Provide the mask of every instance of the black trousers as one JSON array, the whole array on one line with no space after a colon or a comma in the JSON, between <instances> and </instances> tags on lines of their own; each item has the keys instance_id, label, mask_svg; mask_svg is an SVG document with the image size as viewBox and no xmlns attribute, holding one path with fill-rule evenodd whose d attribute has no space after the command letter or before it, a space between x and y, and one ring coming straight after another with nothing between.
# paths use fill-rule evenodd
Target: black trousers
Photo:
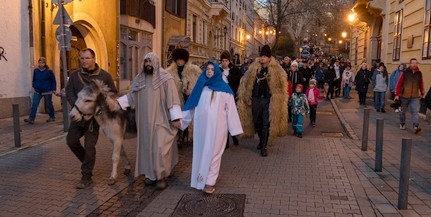
<instances>
[{"instance_id":1,"label":"black trousers","mask_svg":"<svg viewBox=\"0 0 431 217\"><path fill-rule=\"evenodd\" d=\"M334 84L332 83L328 83L329 86L326 96L327 99L333 98L334 92Z\"/></svg>"},{"instance_id":2,"label":"black trousers","mask_svg":"<svg viewBox=\"0 0 431 217\"><path fill-rule=\"evenodd\" d=\"M313 123L317 122L316 121L316 117L317 105L309 105L310 109L310 121Z\"/></svg>"},{"instance_id":3,"label":"black trousers","mask_svg":"<svg viewBox=\"0 0 431 217\"><path fill-rule=\"evenodd\" d=\"M367 92L358 92L360 105L365 105L366 97Z\"/></svg>"},{"instance_id":4,"label":"black trousers","mask_svg":"<svg viewBox=\"0 0 431 217\"><path fill-rule=\"evenodd\" d=\"M260 131L269 130L270 123L269 120L269 110L270 98L267 98L253 97L252 102L252 109L253 121L255 128L256 131Z\"/></svg>"},{"instance_id":5,"label":"black trousers","mask_svg":"<svg viewBox=\"0 0 431 217\"><path fill-rule=\"evenodd\" d=\"M90 121L75 123L77 122L71 122L66 139L67 145L75 155L81 162L81 171L82 175L87 176L92 176L92 172L95 164L96 154L96 149L95 147L98 139L99 133L99 126L95 120L91 119ZM84 146L81 146L80 139L84 135Z\"/></svg>"}]
</instances>

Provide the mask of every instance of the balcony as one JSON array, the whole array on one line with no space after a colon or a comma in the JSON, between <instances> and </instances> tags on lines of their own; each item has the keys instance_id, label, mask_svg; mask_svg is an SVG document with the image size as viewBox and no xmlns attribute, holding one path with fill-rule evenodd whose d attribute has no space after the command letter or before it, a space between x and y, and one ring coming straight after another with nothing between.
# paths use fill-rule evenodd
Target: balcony
<instances>
[{"instance_id":1,"label":"balcony","mask_svg":"<svg viewBox=\"0 0 431 217\"><path fill-rule=\"evenodd\" d=\"M209 0L211 8L210 9L208 13L209 16L214 19L219 20L220 20L224 19L229 16L229 10L227 6L228 4L228 0Z\"/></svg>"}]
</instances>

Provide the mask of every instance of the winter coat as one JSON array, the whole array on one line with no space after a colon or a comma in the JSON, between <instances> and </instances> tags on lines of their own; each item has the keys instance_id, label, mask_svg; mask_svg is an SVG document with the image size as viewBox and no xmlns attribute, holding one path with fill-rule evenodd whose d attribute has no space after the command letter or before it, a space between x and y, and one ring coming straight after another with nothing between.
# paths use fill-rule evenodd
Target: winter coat
<instances>
[{"instance_id":1,"label":"winter coat","mask_svg":"<svg viewBox=\"0 0 431 217\"><path fill-rule=\"evenodd\" d=\"M50 70L47 66L46 68L42 70L38 68L34 69L33 75L32 86L34 89L34 91L40 94L53 91L56 91L56 80L54 74L51 69Z\"/></svg>"},{"instance_id":2,"label":"winter coat","mask_svg":"<svg viewBox=\"0 0 431 217\"><path fill-rule=\"evenodd\" d=\"M402 73L397 83L396 88L395 95L404 98L420 98L424 93L423 79L421 71L417 68L414 71L409 67Z\"/></svg>"},{"instance_id":3,"label":"winter coat","mask_svg":"<svg viewBox=\"0 0 431 217\"><path fill-rule=\"evenodd\" d=\"M346 86L346 84L350 87L351 87L354 81L353 74L354 73L350 70L344 70L343 75L342 73L341 88L342 88Z\"/></svg>"},{"instance_id":4,"label":"winter coat","mask_svg":"<svg viewBox=\"0 0 431 217\"><path fill-rule=\"evenodd\" d=\"M372 80L374 87L373 91L376 92L386 92L386 91L388 87L388 76L383 76L383 72L377 69L374 73L372 77Z\"/></svg>"},{"instance_id":5,"label":"winter coat","mask_svg":"<svg viewBox=\"0 0 431 217\"><path fill-rule=\"evenodd\" d=\"M287 87L287 80L286 73L275 58L271 57L268 67L268 74L267 78L270 94L271 95L269 107L269 119L270 123L269 142L270 144L277 137L281 137L287 135L287 104L288 100ZM252 63L247 71L241 79L239 88L238 89L238 101L237 103L238 111L244 133L241 137L253 137L256 131L254 127L253 120L252 110L248 103L252 98L252 92L256 79L256 74L261 71L262 66L260 62L260 58L256 58L256 60Z\"/></svg>"},{"instance_id":6,"label":"winter coat","mask_svg":"<svg viewBox=\"0 0 431 217\"><path fill-rule=\"evenodd\" d=\"M355 77L355 84L356 88L355 89L359 92L367 92L368 90L368 86L370 82L370 71L361 69L361 70L358 71Z\"/></svg>"},{"instance_id":7,"label":"winter coat","mask_svg":"<svg viewBox=\"0 0 431 217\"><path fill-rule=\"evenodd\" d=\"M195 65L190 63L191 62L186 63L182 72L182 77L181 79L178 73L178 67L174 61L166 70L169 73L173 76L175 82L178 89L178 93L181 103L181 107L183 106L185 102L184 95L188 87L189 88L191 92L192 91L196 83L197 79L200 75L202 71L199 67Z\"/></svg>"},{"instance_id":8,"label":"winter coat","mask_svg":"<svg viewBox=\"0 0 431 217\"><path fill-rule=\"evenodd\" d=\"M309 105L318 105L318 100L324 98L324 96L321 96L320 93L319 89L315 87L313 88L309 88L306 90L306 94L307 100ZM314 96L314 102L310 101L309 96L311 94L315 95Z\"/></svg>"},{"instance_id":9,"label":"winter coat","mask_svg":"<svg viewBox=\"0 0 431 217\"><path fill-rule=\"evenodd\" d=\"M393 71L390 76L389 83L389 88L391 92L395 92L396 85L399 78L402 73L403 72L398 69L397 69Z\"/></svg>"},{"instance_id":10,"label":"winter coat","mask_svg":"<svg viewBox=\"0 0 431 217\"><path fill-rule=\"evenodd\" d=\"M309 113L309 106L307 98L305 94L304 93L300 93L294 92L292 95L292 96L289 101L289 104L293 115L305 115Z\"/></svg>"}]
</instances>

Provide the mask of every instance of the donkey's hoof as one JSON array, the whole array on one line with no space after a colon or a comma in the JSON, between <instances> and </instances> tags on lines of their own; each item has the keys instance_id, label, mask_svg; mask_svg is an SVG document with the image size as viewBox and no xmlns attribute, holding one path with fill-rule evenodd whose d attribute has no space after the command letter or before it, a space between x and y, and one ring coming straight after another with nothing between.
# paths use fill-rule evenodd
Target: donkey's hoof
<instances>
[{"instance_id":1,"label":"donkey's hoof","mask_svg":"<svg viewBox=\"0 0 431 217\"><path fill-rule=\"evenodd\" d=\"M125 169L124 171L124 175L129 175L131 173L131 169Z\"/></svg>"},{"instance_id":2,"label":"donkey's hoof","mask_svg":"<svg viewBox=\"0 0 431 217\"><path fill-rule=\"evenodd\" d=\"M107 181L108 185L114 185L116 181L114 180L116 179L110 178L109 177L108 183Z\"/></svg>"}]
</instances>

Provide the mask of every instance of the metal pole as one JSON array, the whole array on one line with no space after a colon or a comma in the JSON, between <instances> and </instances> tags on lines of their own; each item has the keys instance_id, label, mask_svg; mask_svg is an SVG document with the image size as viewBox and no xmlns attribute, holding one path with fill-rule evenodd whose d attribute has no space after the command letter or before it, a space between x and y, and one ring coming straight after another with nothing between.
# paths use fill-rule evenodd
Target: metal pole
<instances>
[{"instance_id":1,"label":"metal pole","mask_svg":"<svg viewBox=\"0 0 431 217\"><path fill-rule=\"evenodd\" d=\"M398 209L402 210L407 209L408 197L409 186L410 168L411 153L412 143L412 139L408 139L404 138L403 137L402 142L401 160L400 167L400 179L399 186L398 205Z\"/></svg>"},{"instance_id":2,"label":"metal pole","mask_svg":"<svg viewBox=\"0 0 431 217\"><path fill-rule=\"evenodd\" d=\"M376 121L377 122L376 127L376 140L375 159L375 171L378 172L382 172L382 164L383 146L383 129L384 119L382 118L377 118Z\"/></svg>"},{"instance_id":3,"label":"metal pole","mask_svg":"<svg viewBox=\"0 0 431 217\"><path fill-rule=\"evenodd\" d=\"M13 104L13 116L14 134L14 143L16 148L22 147L21 146L21 141L20 130L19 113L19 105L17 104Z\"/></svg>"},{"instance_id":4,"label":"metal pole","mask_svg":"<svg viewBox=\"0 0 431 217\"><path fill-rule=\"evenodd\" d=\"M61 54L63 79L64 83L64 89L67 83L67 70L66 49L66 40L64 26L64 8L60 1L58 1L59 10L60 16L60 27L61 33L60 48ZM65 97L62 97L63 120L64 132L68 132L69 122L67 101Z\"/></svg>"},{"instance_id":5,"label":"metal pole","mask_svg":"<svg viewBox=\"0 0 431 217\"><path fill-rule=\"evenodd\" d=\"M361 150L363 151L367 151L368 138L369 120L370 113L370 109L366 108L364 108L363 122L362 139L362 145Z\"/></svg>"}]
</instances>

